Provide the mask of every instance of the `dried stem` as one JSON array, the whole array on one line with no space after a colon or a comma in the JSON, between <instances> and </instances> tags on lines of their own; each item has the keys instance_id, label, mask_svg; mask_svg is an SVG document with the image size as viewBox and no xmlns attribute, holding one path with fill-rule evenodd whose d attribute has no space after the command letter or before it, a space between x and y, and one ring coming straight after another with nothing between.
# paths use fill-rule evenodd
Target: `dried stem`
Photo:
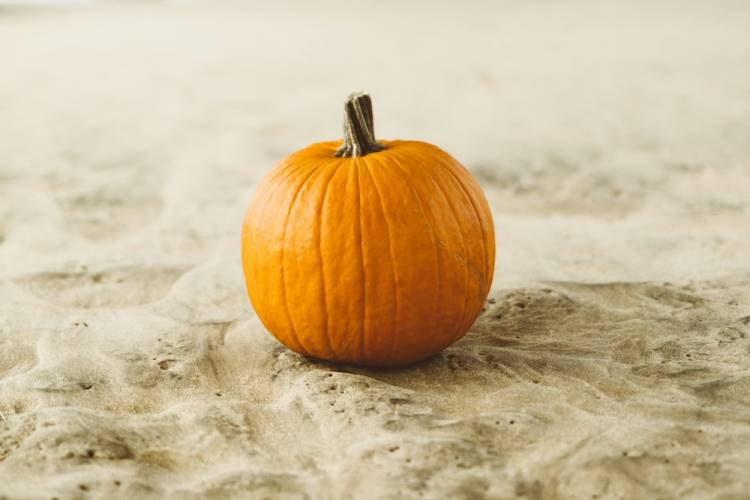
<instances>
[{"instance_id":1,"label":"dried stem","mask_svg":"<svg viewBox=\"0 0 750 500\"><path fill-rule=\"evenodd\" d=\"M336 157L358 157L382 150L384 146L375 140L372 104L370 96L362 92L355 92L348 97L345 104L344 137L344 143L336 153Z\"/></svg>"}]
</instances>

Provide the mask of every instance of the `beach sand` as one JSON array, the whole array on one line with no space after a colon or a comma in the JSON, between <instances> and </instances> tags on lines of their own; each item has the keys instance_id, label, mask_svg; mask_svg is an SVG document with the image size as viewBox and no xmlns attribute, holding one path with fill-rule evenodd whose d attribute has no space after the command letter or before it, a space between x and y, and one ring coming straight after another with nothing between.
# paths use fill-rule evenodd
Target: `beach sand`
<instances>
[{"instance_id":1,"label":"beach sand","mask_svg":"<svg viewBox=\"0 0 750 500\"><path fill-rule=\"evenodd\" d=\"M376 6L364 3L284 4L157 2L84 4L67 7L0 8L0 498L525 498L529 499L750 498L750 31L750 6L745 2L497 2L409 4L390 1ZM282 156L313 142L340 138L343 100L352 90L372 93L378 136L432 141L462 161L482 185L493 211L498 246L494 282L486 308L465 338L436 357L404 370L375 371L309 361L285 349L266 332L247 301L239 257L239 232L245 208L259 180Z\"/></svg>"}]
</instances>

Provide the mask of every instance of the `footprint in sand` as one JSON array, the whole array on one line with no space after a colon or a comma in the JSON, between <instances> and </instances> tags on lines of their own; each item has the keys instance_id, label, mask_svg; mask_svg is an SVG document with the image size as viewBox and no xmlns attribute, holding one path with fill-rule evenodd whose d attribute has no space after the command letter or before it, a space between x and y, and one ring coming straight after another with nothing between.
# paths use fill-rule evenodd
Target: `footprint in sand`
<instances>
[{"instance_id":1,"label":"footprint in sand","mask_svg":"<svg viewBox=\"0 0 750 500\"><path fill-rule=\"evenodd\" d=\"M58 198L58 203L62 211L67 229L90 240L97 241L104 241L118 239L132 232L143 228L156 219L162 208L162 199L148 192L136 192L109 187L97 187L96 189L78 192L70 195Z\"/></svg>"},{"instance_id":2,"label":"footprint in sand","mask_svg":"<svg viewBox=\"0 0 750 500\"><path fill-rule=\"evenodd\" d=\"M16 279L15 283L42 299L59 306L80 308L121 307L137 306L154 302L166 296L177 279L184 273L185 269L156 267L122 267L99 272L59 273L38 273Z\"/></svg>"}]
</instances>

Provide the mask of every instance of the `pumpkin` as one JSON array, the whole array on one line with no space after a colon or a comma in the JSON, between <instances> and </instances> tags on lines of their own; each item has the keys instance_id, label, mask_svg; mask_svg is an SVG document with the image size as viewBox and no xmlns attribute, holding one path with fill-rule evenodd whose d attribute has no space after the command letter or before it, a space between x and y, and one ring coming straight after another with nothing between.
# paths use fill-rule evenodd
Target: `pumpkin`
<instances>
[{"instance_id":1,"label":"pumpkin","mask_svg":"<svg viewBox=\"0 0 750 500\"><path fill-rule=\"evenodd\" d=\"M354 93L345 102L344 141L319 142L287 156L263 179L244 217L242 236L242 262L250 301L262 323L286 347L303 355L335 362L371 366L397 366L412 363L440 352L465 334L480 313L489 291L494 270L495 242L491 212L479 185L461 164L438 147L421 141L375 140L371 99L367 94Z\"/></svg>"}]
</instances>

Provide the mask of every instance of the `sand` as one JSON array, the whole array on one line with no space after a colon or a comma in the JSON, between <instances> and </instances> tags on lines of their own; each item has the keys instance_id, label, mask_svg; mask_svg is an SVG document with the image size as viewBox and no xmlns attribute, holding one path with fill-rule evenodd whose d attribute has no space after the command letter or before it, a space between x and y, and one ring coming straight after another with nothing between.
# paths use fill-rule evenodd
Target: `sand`
<instances>
[{"instance_id":1,"label":"sand","mask_svg":"<svg viewBox=\"0 0 750 500\"><path fill-rule=\"evenodd\" d=\"M745 2L492 2L400 5L393 0L376 7L364 3L286 4L147 2L0 8L0 496L5 498L551 498L750 498L750 6ZM493 287L485 310L467 336L439 356L411 368L388 371L365 370L305 360L276 343L256 318L245 296L239 259L239 233L243 212L258 181L283 155L309 143L340 137L343 98L358 88L373 94L378 135L435 142L461 160L482 184L494 213L498 253Z\"/></svg>"}]
</instances>

